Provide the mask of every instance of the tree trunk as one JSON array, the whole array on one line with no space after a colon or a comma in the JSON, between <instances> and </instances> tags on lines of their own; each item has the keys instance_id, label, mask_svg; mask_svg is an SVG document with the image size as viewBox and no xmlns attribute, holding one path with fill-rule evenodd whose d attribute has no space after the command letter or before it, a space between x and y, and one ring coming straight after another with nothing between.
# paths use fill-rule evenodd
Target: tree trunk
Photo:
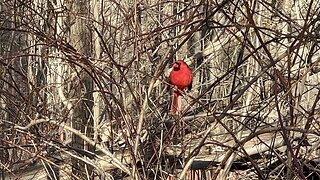
<instances>
[{"instance_id":1,"label":"tree trunk","mask_svg":"<svg viewBox=\"0 0 320 180\"><path fill-rule=\"evenodd\" d=\"M75 70L81 73L79 77L81 81L77 84L74 84L73 87L75 89L74 93L77 99L79 98L80 102L76 105L75 104L74 113L72 119L72 127L77 130L84 134L89 138L93 138L93 128L94 126L92 114L93 114L92 107L93 109L93 81L88 72L83 69L76 68ZM69 19L74 21L75 23L71 26L70 31L70 41L75 50L87 56L90 56L91 43L90 39L91 39L90 33L88 29L86 18L90 16L88 10L90 10L89 6L90 2L84 1L73 1L69 3L69 7L75 12L76 16L80 16L84 18ZM72 158L72 173L77 177L83 179L89 179L93 178L93 169L91 165L85 163L77 158ZM77 155L85 159L90 158L84 151L94 152L94 147L86 143L84 143L83 139L76 135L72 133L72 148L79 150ZM81 59L77 59L71 56L70 58L75 61L89 61L85 58Z\"/></svg>"}]
</instances>

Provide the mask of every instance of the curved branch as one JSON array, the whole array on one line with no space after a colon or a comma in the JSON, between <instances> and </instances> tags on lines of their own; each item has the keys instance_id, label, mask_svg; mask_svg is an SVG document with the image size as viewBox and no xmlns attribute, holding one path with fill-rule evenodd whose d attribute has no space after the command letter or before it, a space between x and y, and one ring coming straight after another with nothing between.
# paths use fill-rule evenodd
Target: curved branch
<instances>
[{"instance_id":1,"label":"curved branch","mask_svg":"<svg viewBox=\"0 0 320 180\"><path fill-rule=\"evenodd\" d=\"M35 120L31 120L29 124L25 126L21 126L17 125L14 126L15 129L26 130L27 130L33 126L42 123L50 123L58 126L65 129L78 136L89 144L96 147L99 150L108 156L109 159L110 157L109 163L113 164L113 165L129 175L130 175L130 169L120 161L116 158L114 157L112 153L104 148L100 145L95 143L94 141L90 139L79 131L73 128L66 125L65 123L47 119L43 118Z\"/></svg>"}]
</instances>

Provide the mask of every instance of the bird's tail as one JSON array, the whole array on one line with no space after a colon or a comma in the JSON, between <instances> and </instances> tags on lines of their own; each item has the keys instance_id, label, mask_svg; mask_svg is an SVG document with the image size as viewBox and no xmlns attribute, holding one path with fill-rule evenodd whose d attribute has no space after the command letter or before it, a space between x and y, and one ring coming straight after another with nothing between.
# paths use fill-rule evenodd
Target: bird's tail
<instances>
[{"instance_id":1,"label":"bird's tail","mask_svg":"<svg viewBox=\"0 0 320 180\"><path fill-rule=\"evenodd\" d=\"M181 110L181 95L178 91L174 90L173 92L171 105L170 112L174 114L179 114Z\"/></svg>"}]
</instances>

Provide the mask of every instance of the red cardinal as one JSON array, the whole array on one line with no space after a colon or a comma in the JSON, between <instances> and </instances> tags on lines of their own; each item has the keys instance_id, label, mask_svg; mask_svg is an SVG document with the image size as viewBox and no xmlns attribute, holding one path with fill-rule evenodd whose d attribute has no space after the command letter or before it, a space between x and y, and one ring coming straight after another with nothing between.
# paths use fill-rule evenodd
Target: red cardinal
<instances>
[{"instance_id":1,"label":"red cardinal","mask_svg":"<svg viewBox=\"0 0 320 180\"><path fill-rule=\"evenodd\" d=\"M174 89L172 99L170 112L177 114L180 112L181 108L181 94L179 91L179 90L183 91L187 86L190 90L191 89L192 83L192 72L189 68L187 64L182 60L177 60L173 65L173 69L170 74L169 77L169 83L175 86L178 89Z\"/></svg>"}]
</instances>

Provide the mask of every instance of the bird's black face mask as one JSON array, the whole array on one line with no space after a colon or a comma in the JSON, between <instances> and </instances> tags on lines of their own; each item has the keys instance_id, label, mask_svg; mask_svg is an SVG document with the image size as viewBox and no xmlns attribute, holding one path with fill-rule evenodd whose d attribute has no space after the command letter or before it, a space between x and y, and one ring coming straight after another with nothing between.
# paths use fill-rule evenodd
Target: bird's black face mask
<instances>
[{"instance_id":1,"label":"bird's black face mask","mask_svg":"<svg viewBox=\"0 0 320 180\"><path fill-rule=\"evenodd\" d=\"M173 66L173 70L176 71L180 70L180 67L181 63L177 62L175 62Z\"/></svg>"}]
</instances>

